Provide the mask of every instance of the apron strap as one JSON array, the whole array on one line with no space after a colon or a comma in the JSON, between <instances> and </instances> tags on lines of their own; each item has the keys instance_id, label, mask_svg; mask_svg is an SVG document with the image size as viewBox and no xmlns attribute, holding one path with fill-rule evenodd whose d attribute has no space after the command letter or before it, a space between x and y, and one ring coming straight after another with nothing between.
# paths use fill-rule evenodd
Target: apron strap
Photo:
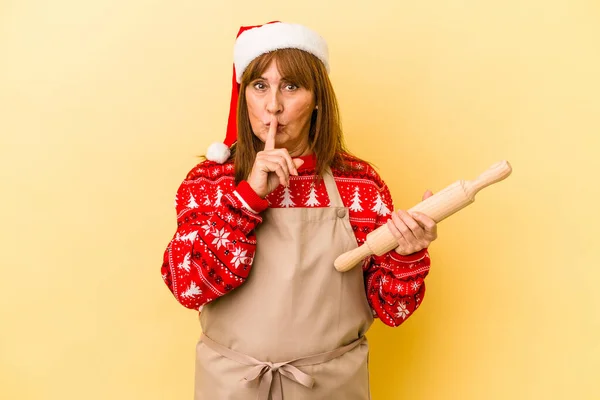
<instances>
[{"instance_id":1,"label":"apron strap","mask_svg":"<svg viewBox=\"0 0 600 400\"><path fill-rule=\"evenodd\" d=\"M314 384L314 379L309 375L296 368L302 366L306 366L324 363L332 360L355 348L360 344L366 340L364 335L347 345L328 352L322 353L285 362L274 363L261 361L255 359L251 356L234 351L214 341L203 333L200 340L211 349L216 352L229 359L252 367L242 381L247 384L258 384L259 390L257 400L268 400L270 394L273 400L283 400L281 375L310 389Z\"/></svg>"},{"instance_id":2,"label":"apron strap","mask_svg":"<svg viewBox=\"0 0 600 400\"><path fill-rule=\"evenodd\" d=\"M326 187L327 193L330 200L330 207L344 207L344 205L336 185L334 177L330 167L326 167L328 168L324 172L323 177L324 183Z\"/></svg>"}]
</instances>

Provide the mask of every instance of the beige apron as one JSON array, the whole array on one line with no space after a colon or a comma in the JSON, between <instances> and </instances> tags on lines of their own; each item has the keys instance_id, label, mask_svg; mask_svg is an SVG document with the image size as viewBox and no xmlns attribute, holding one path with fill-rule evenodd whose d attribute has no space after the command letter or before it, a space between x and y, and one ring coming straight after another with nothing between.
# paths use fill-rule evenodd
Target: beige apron
<instances>
[{"instance_id":1,"label":"beige apron","mask_svg":"<svg viewBox=\"0 0 600 400\"><path fill-rule=\"evenodd\" d=\"M366 400L370 398L367 363L368 359L368 345L364 335L374 320L365 295L362 268L354 268L344 273L337 272L333 265L335 257L358 246L349 221L348 210L344 206L329 169L323 176L331 206L323 208L269 208L263 214L263 223L256 229L257 247L250 274L246 282L230 293L206 305L202 310L200 318L203 334L197 346L196 359L195 400Z\"/></svg>"}]
</instances>

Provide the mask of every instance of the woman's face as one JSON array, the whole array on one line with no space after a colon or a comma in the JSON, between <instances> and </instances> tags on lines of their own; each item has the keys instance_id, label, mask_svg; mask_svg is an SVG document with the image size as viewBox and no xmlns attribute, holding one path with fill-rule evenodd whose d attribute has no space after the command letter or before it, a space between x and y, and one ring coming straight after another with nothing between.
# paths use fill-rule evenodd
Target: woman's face
<instances>
[{"instance_id":1,"label":"woman's face","mask_svg":"<svg viewBox=\"0 0 600 400\"><path fill-rule=\"evenodd\" d=\"M271 123L276 118L278 126L275 142L275 148L286 148L291 156L300 156L309 154L309 133L311 116L315 108L314 93L305 88L297 86L280 75L274 59L261 76L248 84L245 93L251 127L255 135L264 143Z\"/></svg>"}]
</instances>

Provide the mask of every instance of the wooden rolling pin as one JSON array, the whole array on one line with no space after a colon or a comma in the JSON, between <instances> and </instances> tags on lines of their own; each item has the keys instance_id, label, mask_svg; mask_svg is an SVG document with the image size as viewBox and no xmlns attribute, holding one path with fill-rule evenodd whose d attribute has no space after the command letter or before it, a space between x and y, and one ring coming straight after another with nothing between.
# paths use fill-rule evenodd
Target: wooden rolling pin
<instances>
[{"instance_id":1,"label":"wooden rolling pin","mask_svg":"<svg viewBox=\"0 0 600 400\"><path fill-rule=\"evenodd\" d=\"M501 161L493 165L474 180L470 181L459 180L411 208L408 212L420 212L428 216L437 223L472 203L476 194L482 189L508 177L513 170L507 161ZM334 265L338 271L343 272L350 270L365 258L373 254L380 256L397 247L397 240L385 224L368 234L365 243L355 249L342 254L335 260Z\"/></svg>"}]
</instances>

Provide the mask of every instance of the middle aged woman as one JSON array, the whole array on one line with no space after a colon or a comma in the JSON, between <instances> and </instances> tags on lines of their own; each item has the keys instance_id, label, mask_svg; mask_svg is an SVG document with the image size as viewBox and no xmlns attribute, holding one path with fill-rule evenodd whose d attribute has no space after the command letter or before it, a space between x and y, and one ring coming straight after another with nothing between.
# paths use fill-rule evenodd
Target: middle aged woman
<instances>
[{"instance_id":1,"label":"middle aged woman","mask_svg":"<svg viewBox=\"0 0 600 400\"><path fill-rule=\"evenodd\" d=\"M430 266L427 248L437 235L435 222L423 214L394 211L389 189L369 163L352 156L344 146L335 94L328 76L329 64L327 44L317 33L299 24L273 23L240 29L234 51L234 82L226 143L209 147L206 160L192 168L178 190L176 201L178 228L166 251L162 271L163 279L181 304L201 312L202 336L197 346L196 399L293 399L362 400L370 398L368 375L368 346L364 335L376 316L389 326L399 326L419 307L425 292L424 281ZM398 239L398 247L385 255L369 257L360 267L340 274L332 265L336 257L364 242L368 233L386 223Z\"/></svg>"}]
</instances>

